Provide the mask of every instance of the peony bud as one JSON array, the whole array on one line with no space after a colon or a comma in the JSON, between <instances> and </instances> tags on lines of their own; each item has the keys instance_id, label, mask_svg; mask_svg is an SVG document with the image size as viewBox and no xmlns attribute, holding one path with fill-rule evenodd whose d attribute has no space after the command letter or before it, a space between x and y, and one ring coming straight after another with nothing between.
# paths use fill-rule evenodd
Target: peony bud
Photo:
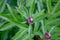
<instances>
[{"instance_id":1,"label":"peony bud","mask_svg":"<svg viewBox=\"0 0 60 40\"><path fill-rule=\"evenodd\" d=\"M47 33L45 34L45 38L50 39L51 38L51 34Z\"/></svg>"},{"instance_id":2,"label":"peony bud","mask_svg":"<svg viewBox=\"0 0 60 40\"><path fill-rule=\"evenodd\" d=\"M33 23L34 19L33 21L33 18L28 18L28 23L30 23L28 24Z\"/></svg>"}]
</instances>

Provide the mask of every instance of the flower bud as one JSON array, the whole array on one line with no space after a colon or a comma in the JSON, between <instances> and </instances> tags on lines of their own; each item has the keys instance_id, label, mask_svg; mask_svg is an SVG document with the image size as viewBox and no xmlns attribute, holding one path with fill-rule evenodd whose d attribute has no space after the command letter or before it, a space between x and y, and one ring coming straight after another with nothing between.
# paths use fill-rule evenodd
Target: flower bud
<instances>
[{"instance_id":1,"label":"flower bud","mask_svg":"<svg viewBox=\"0 0 60 40\"><path fill-rule=\"evenodd\" d=\"M28 24L33 23L34 19L33 21L33 18L28 18L28 23L30 23Z\"/></svg>"},{"instance_id":2,"label":"flower bud","mask_svg":"<svg viewBox=\"0 0 60 40\"><path fill-rule=\"evenodd\" d=\"M50 39L51 38L51 34L47 33L45 34L45 38Z\"/></svg>"}]
</instances>

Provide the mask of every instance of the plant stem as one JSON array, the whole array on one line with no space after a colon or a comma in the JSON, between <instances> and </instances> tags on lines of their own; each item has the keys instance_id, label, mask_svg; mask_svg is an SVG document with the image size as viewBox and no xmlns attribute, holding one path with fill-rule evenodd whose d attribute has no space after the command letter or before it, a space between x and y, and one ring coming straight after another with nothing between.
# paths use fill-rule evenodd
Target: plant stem
<instances>
[{"instance_id":1,"label":"plant stem","mask_svg":"<svg viewBox=\"0 0 60 40\"><path fill-rule=\"evenodd\" d=\"M54 30L55 26L54 26L50 29L49 33L53 32L51 31Z\"/></svg>"},{"instance_id":2,"label":"plant stem","mask_svg":"<svg viewBox=\"0 0 60 40\"><path fill-rule=\"evenodd\" d=\"M31 24L29 24L29 29L28 30L29 36L29 40L32 40L31 36L32 28Z\"/></svg>"}]
</instances>

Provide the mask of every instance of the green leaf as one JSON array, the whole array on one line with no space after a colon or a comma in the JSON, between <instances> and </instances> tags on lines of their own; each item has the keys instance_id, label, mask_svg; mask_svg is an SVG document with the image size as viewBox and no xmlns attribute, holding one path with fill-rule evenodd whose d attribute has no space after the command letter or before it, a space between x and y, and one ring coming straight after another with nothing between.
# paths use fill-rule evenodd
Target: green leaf
<instances>
[{"instance_id":1,"label":"green leaf","mask_svg":"<svg viewBox=\"0 0 60 40\"><path fill-rule=\"evenodd\" d=\"M5 0L1 0L0 2L0 6L1 6L4 1ZM2 7L0 7L0 8L1 8Z\"/></svg>"},{"instance_id":2,"label":"green leaf","mask_svg":"<svg viewBox=\"0 0 60 40\"><path fill-rule=\"evenodd\" d=\"M60 27L58 27L56 26L51 34L52 34L52 38L50 39L59 40L60 36Z\"/></svg>"},{"instance_id":3,"label":"green leaf","mask_svg":"<svg viewBox=\"0 0 60 40\"><path fill-rule=\"evenodd\" d=\"M41 39L42 37L43 39L43 35L40 31L40 29L37 33L36 31L34 35L39 35Z\"/></svg>"},{"instance_id":4,"label":"green leaf","mask_svg":"<svg viewBox=\"0 0 60 40\"><path fill-rule=\"evenodd\" d=\"M0 27L6 23L8 22L6 21L1 18L0 19Z\"/></svg>"},{"instance_id":5,"label":"green leaf","mask_svg":"<svg viewBox=\"0 0 60 40\"><path fill-rule=\"evenodd\" d=\"M29 35L28 34L24 35L25 36L21 39L24 40L29 40ZM31 34L31 38L35 37L33 36L35 35Z\"/></svg>"},{"instance_id":6,"label":"green leaf","mask_svg":"<svg viewBox=\"0 0 60 40\"><path fill-rule=\"evenodd\" d=\"M3 31L1 32L1 36L0 40L7 40L8 36L8 31Z\"/></svg>"},{"instance_id":7,"label":"green leaf","mask_svg":"<svg viewBox=\"0 0 60 40\"><path fill-rule=\"evenodd\" d=\"M34 31L34 33L38 31L39 27L39 22L35 22Z\"/></svg>"},{"instance_id":8,"label":"green leaf","mask_svg":"<svg viewBox=\"0 0 60 40\"><path fill-rule=\"evenodd\" d=\"M22 23L18 23L14 21L13 21L7 17L3 16L0 16L1 18L15 25L20 28L24 29L28 29L25 27L28 27L28 25Z\"/></svg>"},{"instance_id":9,"label":"green leaf","mask_svg":"<svg viewBox=\"0 0 60 40\"><path fill-rule=\"evenodd\" d=\"M0 31L4 31L9 29L15 26L16 25L12 25L14 24L8 22L8 23L5 24L0 27Z\"/></svg>"},{"instance_id":10,"label":"green leaf","mask_svg":"<svg viewBox=\"0 0 60 40\"><path fill-rule=\"evenodd\" d=\"M25 18L27 19L28 17L26 12L24 12L28 9L24 10L25 8L24 6L24 9L20 8L18 8L16 6L16 8L18 12L19 13Z\"/></svg>"},{"instance_id":11,"label":"green leaf","mask_svg":"<svg viewBox=\"0 0 60 40\"><path fill-rule=\"evenodd\" d=\"M46 1L48 12L50 14L52 10L51 0L46 0Z\"/></svg>"},{"instance_id":12,"label":"green leaf","mask_svg":"<svg viewBox=\"0 0 60 40\"><path fill-rule=\"evenodd\" d=\"M17 0L17 4L20 8L19 4L20 6L20 0Z\"/></svg>"},{"instance_id":13,"label":"green leaf","mask_svg":"<svg viewBox=\"0 0 60 40\"><path fill-rule=\"evenodd\" d=\"M52 27L52 25L55 26L59 25L60 23L60 19L52 19L54 20L50 20L46 21L45 26L51 25Z\"/></svg>"},{"instance_id":14,"label":"green leaf","mask_svg":"<svg viewBox=\"0 0 60 40\"><path fill-rule=\"evenodd\" d=\"M51 13L52 14L54 14L59 6L60 4L60 0L59 0L53 9Z\"/></svg>"},{"instance_id":15,"label":"green leaf","mask_svg":"<svg viewBox=\"0 0 60 40\"><path fill-rule=\"evenodd\" d=\"M41 12L41 10L43 7L43 5L42 0L39 0L37 1L38 11Z\"/></svg>"},{"instance_id":16,"label":"green leaf","mask_svg":"<svg viewBox=\"0 0 60 40\"><path fill-rule=\"evenodd\" d=\"M0 11L1 14L4 11L7 0L5 0L5 1L4 0L1 0L2 5L0 4L1 10ZM4 1L4 2L3 2Z\"/></svg>"},{"instance_id":17,"label":"green leaf","mask_svg":"<svg viewBox=\"0 0 60 40\"><path fill-rule=\"evenodd\" d=\"M32 15L34 11L35 5L35 1L33 0L31 0L29 12L31 18L32 16Z\"/></svg>"},{"instance_id":18,"label":"green leaf","mask_svg":"<svg viewBox=\"0 0 60 40\"><path fill-rule=\"evenodd\" d=\"M25 0L17 0L17 5L19 8L23 8L24 4L25 4Z\"/></svg>"},{"instance_id":19,"label":"green leaf","mask_svg":"<svg viewBox=\"0 0 60 40\"><path fill-rule=\"evenodd\" d=\"M23 30L22 29L18 31L12 39L13 40L17 40L22 38L27 32L26 28L25 30Z\"/></svg>"},{"instance_id":20,"label":"green leaf","mask_svg":"<svg viewBox=\"0 0 60 40\"><path fill-rule=\"evenodd\" d=\"M50 17L49 19L57 18L60 14L60 11L56 12L51 16Z\"/></svg>"},{"instance_id":21,"label":"green leaf","mask_svg":"<svg viewBox=\"0 0 60 40\"><path fill-rule=\"evenodd\" d=\"M1 23L0 22L0 27L6 23L6 21L5 21Z\"/></svg>"},{"instance_id":22,"label":"green leaf","mask_svg":"<svg viewBox=\"0 0 60 40\"><path fill-rule=\"evenodd\" d=\"M5 17L0 15L0 19L1 18L5 20L9 21L9 19Z\"/></svg>"},{"instance_id":23,"label":"green leaf","mask_svg":"<svg viewBox=\"0 0 60 40\"><path fill-rule=\"evenodd\" d=\"M44 22L45 21L41 20L41 27L44 35L45 33L45 27L44 29L45 25L44 27Z\"/></svg>"},{"instance_id":24,"label":"green leaf","mask_svg":"<svg viewBox=\"0 0 60 40\"><path fill-rule=\"evenodd\" d=\"M43 13L44 11L43 9L40 13L36 13L33 18L34 18L34 22L35 20L36 22L40 20L45 18L48 14Z\"/></svg>"},{"instance_id":25,"label":"green leaf","mask_svg":"<svg viewBox=\"0 0 60 40\"><path fill-rule=\"evenodd\" d=\"M9 4L7 4L8 9L13 18L17 21L17 19L14 14L14 13Z\"/></svg>"},{"instance_id":26,"label":"green leaf","mask_svg":"<svg viewBox=\"0 0 60 40\"><path fill-rule=\"evenodd\" d=\"M29 39L29 35L26 34L22 39L23 40L28 40Z\"/></svg>"},{"instance_id":27,"label":"green leaf","mask_svg":"<svg viewBox=\"0 0 60 40\"><path fill-rule=\"evenodd\" d=\"M54 26L50 29L49 33L50 33L54 30L55 26Z\"/></svg>"}]
</instances>

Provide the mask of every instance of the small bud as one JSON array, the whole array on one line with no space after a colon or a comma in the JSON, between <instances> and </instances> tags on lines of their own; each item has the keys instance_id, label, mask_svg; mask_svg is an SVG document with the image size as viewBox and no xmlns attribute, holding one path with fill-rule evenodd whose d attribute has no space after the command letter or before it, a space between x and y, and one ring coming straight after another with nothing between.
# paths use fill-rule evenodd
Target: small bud
<instances>
[{"instance_id":1,"label":"small bud","mask_svg":"<svg viewBox=\"0 0 60 40\"><path fill-rule=\"evenodd\" d=\"M33 18L28 18L28 23L30 23L28 24L33 23L34 19L33 21Z\"/></svg>"},{"instance_id":2,"label":"small bud","mask_svg":"<svg viewBox=\"0 0 60 40\"><path fill-rule=\"evenodd\" d=\"M45 34L45 38L50 39L51 38L51 34L47 33Z\"/></svg>"}]
</instances>

